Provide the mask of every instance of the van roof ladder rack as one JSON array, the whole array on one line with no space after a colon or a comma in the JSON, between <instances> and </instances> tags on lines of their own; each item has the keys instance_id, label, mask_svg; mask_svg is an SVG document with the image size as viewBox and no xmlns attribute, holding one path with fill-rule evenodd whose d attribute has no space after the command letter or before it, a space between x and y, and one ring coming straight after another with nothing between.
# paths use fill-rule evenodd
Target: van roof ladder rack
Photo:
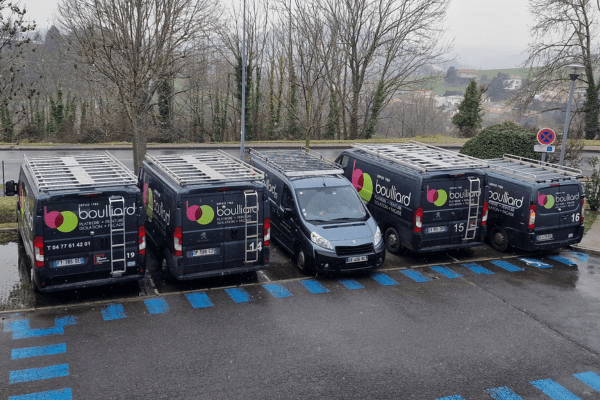
<instances>
[{"instance_id":1,"label":"van roof ladder rack","mask_svg":"<svg viewBox=\"0 0 600 400\"><path fill-rule=\"evenodd\" d=\"M336 163L328 160L321 155L302 146L299 150L275 150L257 151L250 148L250 153L278 170L288 177L322 176L325 175L340 175L344 173L343 169Z\"/></svg>"},{"instance_id":2,"label":"van roof ladder rack","mask_svg":"<svg viewBox=\"0 0 600 400\"><path fill-rule=\"evenodd\" d=\"M137 185L137 177L123 164L107 151L102 154L82 154L71 156L60 156L28 158L24 156L26 168L31 172L38 190L43 191L50 191L120 186Z\"/></svg>"},{"instance_id":3,"label":"van roof ladder rack","mask_svg":"<svg viewBox=\"0 0 600 400\"><path fill-rule=\"evenodd\" d=\"M551 182L556 181L577 179L584 176L581 170L565 166L558 165L509 154L504 154L502 158L487 160L491 168L496 169L501 172L527 180L538 182Z\"/></svg>"},{"instance_id":4,"label":"van roof ladder rack","mask_svg":"<svg viewBox=\"0 0 600 400\"><path fill-rule=\"evenodd\" d=\"M366 144L354 143L352 147L365 152L398 164L425 172L454 170L457 169L472 169L485 168L489 167L485 161L449 150L434 146L428 145L414 141L403 143L375 144Z\"/></svg>"},{"instance_id":5,"label":"van roof ladder rack","mask_svg":"<svg viewBox=\"0 0 600 400\"><path fill-rule=\"evenodd\" d=\"M146 153L146 159L152 163L178 184L182 186L198 184L205 184L219 182L248 181L246 180L263 180L264 174L241 160L232 156L221 150L178 155L167 155L153 156Z\"/></svg>"}]
</instances>

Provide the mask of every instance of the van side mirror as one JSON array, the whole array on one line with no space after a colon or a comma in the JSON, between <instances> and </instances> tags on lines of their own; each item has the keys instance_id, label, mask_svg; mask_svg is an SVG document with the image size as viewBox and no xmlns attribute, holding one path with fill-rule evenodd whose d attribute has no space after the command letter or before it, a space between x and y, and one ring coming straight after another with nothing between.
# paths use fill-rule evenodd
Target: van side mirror
<instances>
[{"instance_id":1,"label":"van side mirror","mask_svg":"<svg viewBox=\"0 0 600 400\"><path fill-rule=\"evenodd\" d=\"M6 182L4 188L4 192L5 196L15 196L16 192L16 187L15 182L11 180Z\"/></svg>"},{"instance_id":2,"label":"van side mirror","mask_svg":"<svg viewBox=\"0 0 600 400\"><path fill-rule=\"evenodd\" d=\"M286 207L283 209L284 213L284 218L288 219L293 217L294 213L293 214L293 209Z\"/></svg>"}]
</instances>

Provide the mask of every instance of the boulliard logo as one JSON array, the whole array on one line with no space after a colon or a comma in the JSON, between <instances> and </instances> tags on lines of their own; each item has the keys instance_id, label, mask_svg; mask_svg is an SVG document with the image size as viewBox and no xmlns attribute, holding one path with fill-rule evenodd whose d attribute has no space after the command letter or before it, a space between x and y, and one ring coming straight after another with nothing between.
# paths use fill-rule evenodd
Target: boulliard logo
<instances>
[{"instance_id":1,"label":"boulliard logo","mask_svg":"<svg viewBox=\"0 0 600 400\"><path fill-rule=\"evenodd\" d=\"M547 209L549 209L553 207L555 203L555 199L554 196L541 194L538 193L538 204L546 208Z\"/></svg>"},{"instance_id":2,"label":"boulliard logo","mask_svg":"<svg viewBox=\"0 0 600 400\"><path fill-rule=\"evenodd\" d=\"M192 205L191 208L186 200L186 212L187 218L191 221L195 221L202 225L206 225L212 222L215 214L213 208L207 205L200 205L202 206Z\"/></svg>"},{"instance_id":3,"label":"boulliard logo","mask_svg":"<svg viewBox=\"0 0 600 400\"><path fill-rule=\"evenodd\" d=\"M444 205L446 202L448 198L446 191L442 189L438 190L434 189L429 190L429 186L427 186L427 200L435 205L439 207Z\"/></svg>"},{"instance_id":4,"label":"boulliard logo","mask_svg":"<svg viewBox=\"0 0 600 400\"><path fill-rule=\"evenodd\" d=\"M356 159L353 164L352 183L355 188L364 202L369 202L372 196L373 192L373 183L371 178L369 174L361 172L363 171L355 168L356 164Z\"/></svg>"},{"instance_id":5,"label":"boulliard logo","mask_svg":"<svg viewBox=\"0 0 600 400\"><path fill-rule=\"evenodd\" d=\"M78 225L78 220L77 215L70 211L65 211L61 212L57 211L52 211L48 213L46 207L44 207L44 220L48 228L56 229L61 232L66 233L73 231Z\"/></svg>"}]
</instances>

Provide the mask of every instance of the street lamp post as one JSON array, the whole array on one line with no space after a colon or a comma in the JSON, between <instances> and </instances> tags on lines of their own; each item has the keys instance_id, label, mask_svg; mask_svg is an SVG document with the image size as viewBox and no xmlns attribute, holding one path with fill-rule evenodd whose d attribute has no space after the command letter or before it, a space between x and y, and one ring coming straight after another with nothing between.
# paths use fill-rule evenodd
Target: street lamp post
<instances>
[{"instance_id":1,"label":"street lamp post","mask_svg":"<svg viewBox=\"0 0 600 400\"><path fill-rule=\"evenodd\" d=\"M568 131L570 123L570 116L572 101L573 94L575 86L575 83L577 79L584 67L580 65L570 65L568 66L571 70L570 77L571 83L568 100L567 109L564 127L563 133L563 137L560 156L559 165L563 166L567 141Z\"/></svg>"},{"instance_id":2,"label":"street lamp post","mask_svg":"<svg viewBox=\"0 0 600 400\"><path fill-rule=\"evenodd\" d=\"M244 162L245 144L245 100L246 95L245 91L246 81L246 61L245 36L246 14L246 1L244 0L243 5L243 29L242 52L242 86L241 90L242 94L241 115L241 138L240 159Z\"/></svg>"}]
</instances>

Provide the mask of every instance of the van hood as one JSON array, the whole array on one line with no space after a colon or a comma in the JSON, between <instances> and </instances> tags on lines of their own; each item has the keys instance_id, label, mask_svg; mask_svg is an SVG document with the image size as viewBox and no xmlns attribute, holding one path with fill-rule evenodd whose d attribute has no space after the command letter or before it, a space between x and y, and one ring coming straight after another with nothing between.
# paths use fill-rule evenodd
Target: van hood
<instances>
[{"instance_id":1,"label":"van hood","mask_svg":"<svg viewBox=\"0 0 600 400\"><path fill-rule=\"evenodd\" d=\"M308 224L310 229L329 241L333 244L345 244L341 242L348 242L348 244L354 244L351 240L364 239L372 240L376 231L376 226L370 219L365 221L361 221L338 223L316 225Z\"/></svg>"}]
</instances>

